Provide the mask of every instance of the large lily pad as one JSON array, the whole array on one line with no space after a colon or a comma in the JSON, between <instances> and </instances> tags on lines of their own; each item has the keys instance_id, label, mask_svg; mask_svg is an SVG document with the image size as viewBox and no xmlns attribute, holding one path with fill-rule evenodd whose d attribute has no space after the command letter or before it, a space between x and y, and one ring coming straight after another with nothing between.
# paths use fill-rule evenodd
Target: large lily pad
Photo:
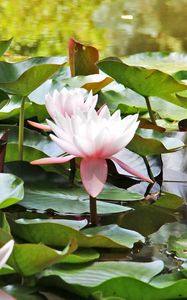
<instances>
[{"instance_id":1,"label":"large lily pad","mask_svg":"<svg viewBox=\"0 0 187 300\"><path fill-rule=\"evenodd\" d=\"M63 269L59 267L54 267L53 269L44 271L42 281L44 285L67 289L83 297L83 299L89 299L94 295L96 299L119 299L138 300L142 299L147 300L157 300L186 299L187 295L187 280L181 272L167 275L156 275L163 269L163 265L162 261L155 261L150 263L116 262L96 263L90 266L68 270Z\"/></svg>"},{"instance_id":2,"label":"large lily pad","mask_svg":"<svg viewBox=\"0 0 187 300\"><path fill-rule=\"evenodd\" d=\"M15 244L13 251L8 261L9 264L20 274L24 276L30 276L41 271L48 266L56 263L62 261L65 256L72 252L76 249L76 242L74 241L73 243L69 245L62 251L58 251L47 246L42 244Z\"/></svg>"},{"instance_id":3,"label":"large lily pad","mask_svg":"<svg viewBox=\"0 0 187 300\"><path fill-rule=\"evenodd\" d=\"M33 130L27 129L25 128L24 133L25 131L25 136L23 145L24 151L23 160L28 161L43 157L44 155L49 156L57 156L61 154L62 154L62 150L48 137L41 134ZM18 160L18 127L16 126L6 126L1 125L0 127L3 128L9 129L9 141L7 147L6 157L6 161L11 161Z\"/></svg>"},{"instance_id":4,"label":"large lily pad","mask_svg":"<svg viewBox=\"0 0 187 300\"><path fill-rule=\"evenodd\" d=\"M132 114L136 113L143 114L147 112L147 108L145 100L142 96L129 89L125 89L121 91L109 90L102 92L100 96L103 103L106 103L112 111L116 110L117 108L121 110L122 114ZM174 120L178 121L182 119L186 118L186 109L169 102L157 97L152 97L150 98L151 102L151 106L153 111L157 112L157 113L161 118L165 118L169 120Z\"/></svg>"},{"instance_id":5,"label":"large lily pad","mask_svg":"<svg viewBox=\"0 0 187 300\"><path fill-rule=\"evenodd\" d=\"M101 60L98 64L99 68L118 82L131 89L138 93L144 97L155 96L162 98L177 105L187 108L187 99L181 97L177 97L176 93L187 89L187 85L177 81L173 77L168 74L155 69L146 68L137 66L132 66L127 64L123 62L118 58L112 57L113 58L108 58Z\"/></svg>"},{"instance_id":6,"label":"large lily pad","mask_svg":"<svg viewBox=\"0 0 187 300\"><path fill-rule=\"evenodd\" d=\"M187 57L185 53L178 53L174 52L170 53L164 52L143 52L145 53L140 53L132 55L129 56L124 58L123 61L129 65L139 66L142 67L149 68L153 69L154 68L163 72L174 75L178 77L182 72L183 71L187 71Z\"/></svg>"},{"instance_id":7,"label":"large lily pad","mask_svg":"<svg viewBox=\"0 0 187 300\"><path fill-rule=\"evenodd\" d=\"M127 148L130 150L143 156L152 155L157 155L162 153L166 153L173 152L177 150L181 149L185 146L183 142L180 140L175 138L169 137L168 137L164 134L154 130L150 129L138 129L135 136L134 137L128 145Z\"/></svg>"},{"instance_id":8,"label":"large lily pad","mask_svg":"<svg viewBox=\"0 0 187 300\"><path fill-rule=\"evenodd\" d=\"M32 187L25 189L25 195L24 199L21 203L21 205L27 208L33 209L44 210L51 209L58 212L65 214L73 214L71 213L77 214L90 213L88 194L80 188L72 187L68 189L59 189L51 187L39 188ZM128 211L132 209L131 208L124 206L107 202L97 201L97 208L98 214L108 214ZM120 195L129 199L131 194L124 192L123 194L122 190ZM133 192L132 196L135 197L135 195ZM107 197L107 195L103 195L103 197ZM137 197L141 197L138 194Z\"/></svg>"},{"instance_id":9,"label":"large lily pad","mask_svg":"<svg viewBox=\"0 0 187 300\"><path fill-rule=\"evenodd\" d=\"M63 246L69 243L70 240L75 239L80 247L91 248L89 247L120 248L125 247L132 248L135 243L140 241L144 242L144 237L138 233L134 231L124 229L115 224L106 226L99 226L99 227L82 230L75 229L75 222L81 222L79 221L69 221L67 226L67 220L49 220L35 219L31 220L27 219L21 219L11 222L11 227L14 233L21 238L26 240L30 242L41 243L53 246Z\"/></svg>"},{"instance_id":10,"label":"large lily pad","mask_svg":"<svg viewBox=\"0 0 187 300\"><path fill-rule=\"evenodd\" d=\"M139 300L142 293L140 287L148 287L147 283L153 277L157 274L162 271L163 267L162 261L156 261L149 263L123 262L105 262L95 263L90 266L67 270L60 268L55 267L54 269L44 271L43 274L48 283L50 279L50 284L54 284L55 280L58 281L58 286L64 287L71 290L87 299L94 293L98 292L98 291L102 292L105 297L110 296L128 297L127 299L131 300L134 299ZM140 283L140 285L136 283Z\"/></svg>"},{"instance_id":11,"label":"large lily pad","mask_svg":"<svg viewBox=\"0 0 187 300\"><path fill-rule=\"evenodd\" d=\"M158 244L162 244L166 245L168 241L171 236L178 238L180 238L187 230L187 224L178 222L175 222L171 223L167 223L162 226L158 231L150 235L149 238L151 242L151 243Z\"/></svg>"},{"instance_id":12,"label":"large lily pad","mask_svg":"<svg viewBox=\"0 0 187 300\"><path fill-rule=\"evenodd\" d=\"M19 178L14 175L10 174L6 174L0 173L0 192L1 190L0 197L0 209L7 207L18 202L23 199L24 193L23 185L23 181Z\"/></svg>"},{"instance_id":13,"label":"large lily pad","mask_svg":"<svg viewBox=\"0 0 187 300\"><path fill-rule=\"evenodd\" d=\"M22 96L26 96L28 95L45 81L61 68L61 67L66 61L65 57L36 57L22 62L14 63L0 62L0 88L7 92L7 93L20 95Z\"/></svg>"}]
</instances>

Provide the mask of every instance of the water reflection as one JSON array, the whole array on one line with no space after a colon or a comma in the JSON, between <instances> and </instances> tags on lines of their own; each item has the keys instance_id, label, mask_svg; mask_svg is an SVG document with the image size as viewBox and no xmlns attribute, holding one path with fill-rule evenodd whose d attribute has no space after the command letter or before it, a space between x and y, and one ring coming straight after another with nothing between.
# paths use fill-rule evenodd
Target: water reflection
<instances>
[{"instance_id":1,"label":"water reflection","mask_svg":"<svg viewBox=\"0 0 187 300\"><path fill-rule=\"evenodd\" d=\"M91 43L100 49L103 56L110 55L117 55L122 56L132 53L146 51L187 51L186 21L187 17L187 0L154 0L150 1L146 0L98 0L94 1L80 0L66 1L56 0L52 1L40 0L35 0L14 2L10 0L2 0L0 3L0 12L1 24L0 31L1 39L14 37L14 41L11 50L20 54L26 55L30 54L35 55L47 55L66 54L67 43L69 38L72 36L83 42Z\"/></svg>"}]
</instances>

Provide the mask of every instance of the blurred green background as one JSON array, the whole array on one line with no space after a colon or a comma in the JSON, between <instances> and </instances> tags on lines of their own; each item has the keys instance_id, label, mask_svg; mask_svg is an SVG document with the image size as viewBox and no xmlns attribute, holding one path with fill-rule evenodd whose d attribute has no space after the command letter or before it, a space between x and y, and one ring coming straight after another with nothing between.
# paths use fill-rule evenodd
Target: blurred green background
<instances>
[{"instance_id":1,"label":"blurred green background","mask_svg":"<svg viewBox=\"0 0 187 300\"><path fill-rule=\"evenodd\" d=\"M62 55L67 54L67 44L70 37L73 37L82 42L94 45L100 50L101 56L115 55L122 56L133 53L145 51L187 51L187 35L186 31L187 9L187 0L99 0L73 0L69 1L65 0L55 0L51 1L47 0L0 0L0 39L5 39L14 38L10 51L17 54L28 55Z\"/></svg>"}]
</instances>

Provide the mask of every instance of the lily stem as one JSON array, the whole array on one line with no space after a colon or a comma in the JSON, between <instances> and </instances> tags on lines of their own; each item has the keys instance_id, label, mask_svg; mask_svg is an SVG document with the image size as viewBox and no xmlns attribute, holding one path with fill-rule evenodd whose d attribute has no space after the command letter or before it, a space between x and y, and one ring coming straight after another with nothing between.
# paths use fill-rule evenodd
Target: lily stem
<instances>
[{"instance_id":1,"label":"lily stem","mask_svg":"<svg viewBox=\"0 0 187 300\"><path fill-rule=\"evenodd\" d=\"M153 112L151 106L150 101L148 96L145 96L146 103L148 111L151 121L154 125L158 125L156 123L156 120L155 120Z\"/></svg>"},{"instance_id":2,"label":"lily stem","mask_svg":"<svg viewBox=\"0 0 187 300\"><path fill-rule=\"evenodd\" d=\"M95 226L93 225L97 226L98 222L97 211L97 205L96 201L98 200L94 197L93 198L90 194L90 220L92 225Z\"/></svg>"},{"instance_id":3,"label":"lily stem","mask_svg":"<svg viewBox=\"0 0 187 300\"><path fill-rule=\"evenodd\" d=\"M18 142L18 156L20 161L24 160L23 159L23 149L24 133L24 115L25 101L26 97L24 96L22 99L21 103L19 119L19 125Z\"/></svg>"},{"instance_id":4,"label":"lily stem","mask_svg":"<svg viewBox=\"0 0 187 300\"><path fill-rule=\"evenodd\" d=\"M143 159L146 166L147 171L149 176L151 180L155 181L155 179L152 171L147 158L146 156L142 156Z\"/></svg>"},{"instance_id":5,"label":"lily stem","mask_svg":"<svg viewBox=\"0 0 187 300\"><path fill-rule=\"evenodd\" d=\"M74 182L76 171L76 165L75 158L74 158L70 160L70 168L69 181L72 185Z\"/></svg>"}]
</instances>

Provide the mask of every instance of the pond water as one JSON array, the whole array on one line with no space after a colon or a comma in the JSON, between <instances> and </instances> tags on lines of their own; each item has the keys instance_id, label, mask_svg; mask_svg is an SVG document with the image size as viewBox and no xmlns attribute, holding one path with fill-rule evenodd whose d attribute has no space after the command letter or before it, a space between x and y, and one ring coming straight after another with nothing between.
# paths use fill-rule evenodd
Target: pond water
<instances>
[{"instance_id":1,"label":"pond water","mask_svg":"<svg viewBox=\"0 0 187 300\"><path fill-rule=\"evenodd\" d=\"M187 0L182 0L178 1L174 0L115 0L98 0L94 1L82 0L63 1L59 0L50 1L44 0L34 0L28 1L20 0L16 2L9 0L1 0L0 5L0 17L1 19L0 32L1 39L6 39L14 36L14 41L11 47L11 51L24 55L57 55L66 54L67 44L70 37L74 37L80 41L89 43L97 47L100 51L102 56L112 56L110 55L123 56L132 53L147 51L187 51L187 45L186 21L187 17Z\"/></svg>"}]
</instances>

